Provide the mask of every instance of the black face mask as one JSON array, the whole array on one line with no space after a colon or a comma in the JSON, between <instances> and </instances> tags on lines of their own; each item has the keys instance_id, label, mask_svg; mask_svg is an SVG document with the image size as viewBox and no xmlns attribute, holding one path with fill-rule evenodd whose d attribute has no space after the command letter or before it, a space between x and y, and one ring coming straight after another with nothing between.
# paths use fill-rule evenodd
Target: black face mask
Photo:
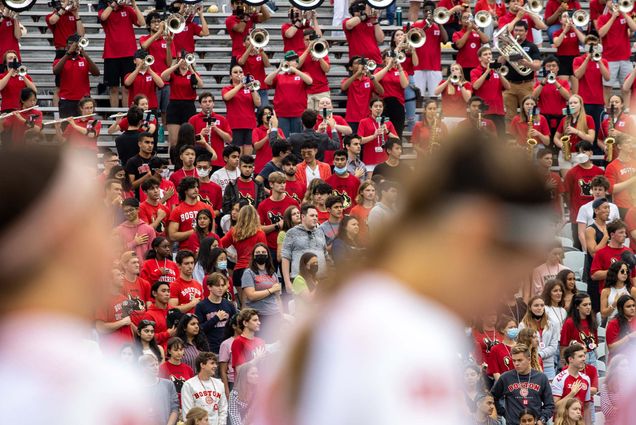
<instances>
[{"instance_id":1,"label":"black face mask","mask_svg":"<svg viewBox=\"0 0 636 425\"><path fill-rule=\"evenodd\" d=\"M241 177L242 178L246 180L250 180L248 179L252 178L252 174L245 175L242 173L240 173Z\"/></svg>"},{"instance_id":2,"label":"black face mask","mask_svg":"<svg viewBox=\"0 0 636 425\"><path fill-rule=\"evenodd\" d=\"M535 315L535 314L531 312L532 317L536 320L539 320L543 318L543 315Z\"/></svg>"},{"instance_id":3,"label":"black face mask","mask_svg":"<svg viewBox=\"0 0 636 425\"><path fill-rule=\"evenodd\" d=\"M268 259L268 255L266 254L256 254L254 257L255 263L259 265L264 265L267 263Z\"/></svg>"},{"instance_id":4,"label":"black face mask","mask_svg":"<svg viewBox=\"0 0 636 425\"><path fill-rule=\"evenodd\" d=\"M309 268L310 273L315 274L318 272L318 264L312 264Z\"/></svg>"}]
</instances>

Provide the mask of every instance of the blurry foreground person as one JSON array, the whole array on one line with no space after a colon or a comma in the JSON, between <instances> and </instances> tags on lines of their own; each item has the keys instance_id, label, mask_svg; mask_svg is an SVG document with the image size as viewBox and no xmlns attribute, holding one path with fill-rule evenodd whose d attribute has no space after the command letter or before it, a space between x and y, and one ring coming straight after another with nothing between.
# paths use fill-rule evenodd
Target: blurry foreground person
<instances>
[{"instance_id":1,"label":"blurry foreground person","mask_svg":"<svg viewBox=\"0 0 636 425\"><path fill-rule=\"evenodd\" d=\"M342 281L326 289L315 317L299 329L282 364L286 366L261 396L256 424L342 425L347 424L463 424L467 421L459 407L463 402L461 368L458 353L466 351L463 323L489 308L493 309L500 295L525 276L540 262L554 235L552 213L543 181L527 159L480 134L460 134L454 140L448 139L437 152L415 167L416 173L404 189L404 204L394 219L399 226L388 223L378 231L377 238L359 270L339 272ZM423 187L421 182L436 182Z\"/></svg>"},{"instance_id":2,"label":"blurry foreground person","mask_svg":"<svg viewBox=\"0 0 636 425\"><path fill-rule=\"evenodd\" d=\"M0 283L4 302L0 308L0 406L5 422L25 424L91 424L95 425L144 424L148 405L134 373L124 370L97 355L87 342L90 337L94 310L101 300L95 295L105 288L104 279L108 274L110 258L108 228L104 211L99 209L101 192L95 185L95 170L84 166L92 162L74 151L30 146L26 149L18 148L4 150L0 158Z\"/></svg>"}]
</instances>

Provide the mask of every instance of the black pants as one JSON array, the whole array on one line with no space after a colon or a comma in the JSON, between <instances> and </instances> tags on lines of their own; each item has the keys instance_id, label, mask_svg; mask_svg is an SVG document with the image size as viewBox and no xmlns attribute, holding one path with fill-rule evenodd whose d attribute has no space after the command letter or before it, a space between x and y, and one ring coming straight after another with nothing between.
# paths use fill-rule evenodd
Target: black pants
<instances>
[{"instance_id":1,"label":"black pants","mask_svg":"<svg viewBox=\"0 0 636 425\"><path fill-rule=\"evenodd\" d=\"M506 130L505 117L504 115L487 114L483 117L492 121L496 127L498 136L502 138L505 137Z\"/></svg>"},{"instance_id":2,"label":"black pants","mask_svg":"<svg viewBox=\"0 0 636 425\"><path fill-rule=\"evenodd\" d=\"M578 236L578 224L576 221L576 217L574 217L574 222L571 223L572 239L573 239L574 247L578 249L578 250L582 250L582 246Z\"/></svg>"},{"instance_id":3,"label":"black pants","mask_svg":"<svg viewBox=\"0 0 636 425\"><path fill-rule=\"evenodd\" d=\"M592 116L595 126L595 135L593 145L593 155L597 155L604 156L604 151L598 146L596 142L601 123L601 119L604 112L604 105L594 104L586 104L584 108L587 115ZM603 160L595 160L594 163L601 166L606 162Z\"/></svg>"},{"instance_id":4,"label":"black pants","mask_svg":"<svg viewBox=\"0 0 636 425\"><path fill-rule=\"evenodd\" d=\"M393 97L389 97L384 99L384 115L388 117L395 128L397 133L398 137L402 138L402 134L405 124L405 110L404 105L401 104L397 98Z\"/></svg>"}]
</instances>

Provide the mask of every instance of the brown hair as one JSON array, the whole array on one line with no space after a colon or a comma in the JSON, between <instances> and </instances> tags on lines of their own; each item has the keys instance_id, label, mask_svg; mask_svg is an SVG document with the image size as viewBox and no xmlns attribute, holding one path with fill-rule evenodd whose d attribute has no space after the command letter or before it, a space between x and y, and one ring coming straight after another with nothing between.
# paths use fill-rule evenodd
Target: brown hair
<instances>
[{"instance_id":1,"label":"brown hair","mask_svg":"<svg viewBox=\"0 0 636 425\"><path fill-rule=\"evenodd\" d=\"M527 304L528 307L526 313L521 321L525 327L532 329L536 331L545 329L549 326L549 322L547 314L544 308L544 313L537 327L537 321L533 318L531 310L532 303L537 300L543 300L545 305L545 301L542 296L537 295L531 298L530 299Z\"/></svg>"},{"instance_id":2,"label":"brown hair","mask_svg":"<svg viewBox=\"0 0 636 425\"><path fill-rule=\"evenodd\" d=\"M208 416L208 412L204 409L200 407L194 407L189 410L185 416L186 421L184 425L195 425L197 421L198 421L207 417Z\"/></svg>"}]
</instances>

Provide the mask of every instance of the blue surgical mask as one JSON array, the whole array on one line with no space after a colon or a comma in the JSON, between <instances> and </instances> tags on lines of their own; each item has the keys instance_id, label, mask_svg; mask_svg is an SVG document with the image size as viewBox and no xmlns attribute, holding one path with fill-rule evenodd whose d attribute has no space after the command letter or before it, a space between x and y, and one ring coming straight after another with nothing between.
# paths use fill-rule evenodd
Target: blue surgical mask
<instances>
[{"instance_id":1,"label":"blue surgical mask","mask_svg":"<svg viewBox=\"0 0 636 425\"><path fill-rule=\"evenodd\" d=\"M341 175L346 173L347 172L347 168L345 167L341 168L337 167L334 167L334 172L337 174Z\"/></svg>"},{"instance_id":2,"label":"blue surgical mask","mask_svg":"<svg viewBox=\"0 0 636 425\"><path fill-rule=\"evenodd\" d=\"M507 334L508 338L515 340L518 337L520 330L519 328L512 328L507 330Z\"/></svg>"},{"instance_id":3,"label":"blue surgical mask","mask_svg":"<svg viewBox=\"0 0 636 425\"><path fill-rule=\"evenodd\" d=\"M227 270L227 261L219 261L217 264L217 268L220 270Z\"/></svg>"}]
</instances>

